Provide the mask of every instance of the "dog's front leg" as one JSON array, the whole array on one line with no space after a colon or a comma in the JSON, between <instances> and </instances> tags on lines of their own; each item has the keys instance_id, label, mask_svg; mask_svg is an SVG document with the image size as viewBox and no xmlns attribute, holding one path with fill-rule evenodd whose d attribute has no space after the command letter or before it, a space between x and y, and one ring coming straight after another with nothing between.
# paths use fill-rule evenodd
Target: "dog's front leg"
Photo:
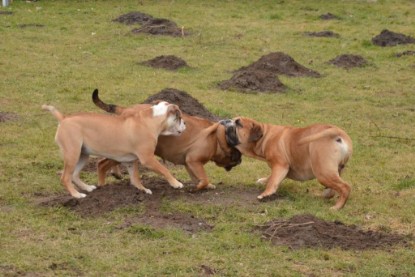
<instances>
[{"instance_id":1,"label":"dog's front leg","mask_svg":"<svg viewBox=\"0 0 415 277\"><path fill-rule=\"evenodd\" d=\"M198 182L197 186L197 190L200 190L208 188L211 189L215 189L214 185L209 183L209 180L205 171L203 165L200 161L195 162L187 161L186 163L186 167L187 171L195 176Z\"/></svg>"},{"instance_id":2,"label":"dog's front leg","mask_svg":"<svg viewBox=\"0 0 415 277\"><path fill-rule=\"evenodd\" d=\"M139 157L141 164L151 170L164 176L170 185L174 188L182 188L183 184L176 179L155 157L154 155L136 155Z\"/></svg>"},{"instance_id":3,"label":"dog's front leg","mask_svg":"<svg viewBox=\"0 0 415 277\"><path fill-rule=\"evenodd\" d=\"M268 178L266 187L265 191L260 194L257 198L262 199L275 193L278 189L279 185L284 179L288 173L289 169L289 166L285 165L277 164L273 165L272 164L271 170L272 170L271 174Z\"/></svg>"},{"instance_id":4,"label":"dog's front leg","mask_svg":"<svg viewBox=\"0 0 415 277\"><path fill-rule=\"evenodd\" d=\"M138 170L138 160L136 160L136 161L128 163L124 163L124 164L126 167L130 176L130 181L132 184L133 185L140 190L142 190L146 193L148 194L152 194L152 191L149 189L145 188L141 182L141 181Z\"/></svg>"}]
</instances>

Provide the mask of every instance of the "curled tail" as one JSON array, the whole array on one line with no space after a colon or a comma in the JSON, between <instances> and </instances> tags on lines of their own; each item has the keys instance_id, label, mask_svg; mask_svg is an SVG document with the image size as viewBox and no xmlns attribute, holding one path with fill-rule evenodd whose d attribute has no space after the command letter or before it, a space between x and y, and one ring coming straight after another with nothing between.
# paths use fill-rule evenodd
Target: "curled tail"
<instances>
[{"instance_id":1,"label":"curled tail","mask_svg":"<svg viewBox=\"0 0 415 277\"><path fill-rule=\"evenodd\" d=\"M42 105L42 109L45 110L50 111L55 118L60 122L65 118L63 114L59 112L56 108L50 105L44 105L46 104Z\"/></svg>"},{"instance_id":2,"label":"curled tail","mask_svg":"<svg viewBox=\"0 0 415 277\"><path fill-rule=\"evenodd\" d=\"M120 107L114 104L108 104L104 103L99 97L98 94L98 89L95 89L92 94L92 100L95 105L105 111L109 113L120 114L123 112L124 108L122 107Z\"/></svg>"}]
</instances>

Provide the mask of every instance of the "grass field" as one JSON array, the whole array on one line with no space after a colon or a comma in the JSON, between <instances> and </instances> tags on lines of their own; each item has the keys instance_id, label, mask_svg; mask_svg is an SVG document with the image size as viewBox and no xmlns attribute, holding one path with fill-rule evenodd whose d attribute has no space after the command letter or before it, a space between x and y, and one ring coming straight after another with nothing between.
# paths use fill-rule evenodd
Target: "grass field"
<instances>
[{"instance_id":1,"label":"grass field","mask_svg":"<svg viewBox=\"0 0 415 277\"><path fill-rule=\"evenodd\" d=\"M372 44L371 39L385 29L415 37L415 2L410 0L326 1L50 1L28 2L15 0L9 7L0 9L0 115L11 120L0 123L0 276L206 276L214 274L218 276L415 276L415 255L413 241L406 247L398 246L385 249L359 251L336 249L306 248L293 250L286 246L274 246L250 231L253 226L278 218L289 218L298 214L310 213L324 220L355 224L365 230L378 230L412 236L415 231L415 55L396 57L397 53L415 49L415 44L381 47ZM303 126L317 122L335 124L347 131L354 143L354 152L343 178L352 184L352 193L346 206L337 213L328 209L335 202L320 198L323 187L315 181L301 183L285 179L279 191L282 200L251 204L221 205L164 199L161 203L161 213L180 212L202 218L215 227L211 230L190 235L177 228L159 228L137 224L124 228L118 228L126 219L143 212L142 206L128 206L94 217L84 217L63 206L45 207L37 204L39 197L67 195L56 173L64 166L54 139L57 121L39 108L46 102L65 112L98 111L89 98L96 87L104 100L124 105L139 103L166 87L186 91L213 113L225 117L241 115L272 124ZM284 94L267 93L251 94L220 90L216 83L230 78L234 70L258 60L261 56L278 51L288 54L301 64L322 74L321 78L278 77L289 88ZM264 189L254 181L270 172L266 163L244 157L241 165L228 173L210 163L205 167L212 182L217 185L218 193L226 191L231 198L233 188L253 191L252 200ZM111 21L133 10L174 21L192 34L184 37L133 35L129 26ZM191 68L172 72L137 64L161 55L175 55L185 60ZM340 54L361 54L368 62L367 66L346 70L326 63ZM340 34L339 38L308 37L303 33L329 30ZM188 182L189 178L181 166L171 169L178 179ZM87 171L83 176L91 184L96 184L96 174ZM329 12L338 16L339 20L322 20L318 17Z\"/></svg>"}]
</instances>

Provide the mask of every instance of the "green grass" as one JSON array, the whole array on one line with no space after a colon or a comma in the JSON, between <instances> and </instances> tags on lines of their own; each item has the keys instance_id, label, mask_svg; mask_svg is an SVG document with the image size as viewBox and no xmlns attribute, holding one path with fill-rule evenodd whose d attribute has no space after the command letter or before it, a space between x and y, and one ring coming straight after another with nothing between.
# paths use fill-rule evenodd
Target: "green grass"
<instances>
[{"instance_id":1,"label":"green grass","mask_svg":"<svg viewBox=\"0 0 415 277\"><path fill-rule=\"evenodd\" d=\"M371 38L386 29L415 37L414 1L131 1L121 1L42 1L36 2L14 1L9 7L0 9L13 11L13 15L0 15L0 112L17 113L19 119L0 123L0 275L73 276L200 276L202 264L214 268L218 276L410 276L415 274L414 249L398 248L389 250L353 251L310 249L293 251L286 248L271 246L249 231L252 226L271 219L309 212L326 220L337 220L367 228L413 234L415 230L415 190L414 186L415 134L415 110L414 56L394 57L395 53L415 49L415 44L383 48L372 45ZM227 208L176 201L164 203L163 209L192 213L207 220L215 226L213 231L189 236L176 229L154 229L143 224L120 230L116 228L125 216L139 212L135 209L122 209L97 218L83 218L63 208L45 208L33 203L37 194L51 195L64 192L56 172L63 167L55 141L56 120L39 108L42 104L49 103L66 113L81 111L97 111L90 99L92 90L99 87L103 100L124 105L138 103L167 86L188 92L213 113L223 116L244 115L267 123L302 126L318 122L335 124L345 129L354 141L354 153L343 178L354 184L351 197L343 210L333 213L328 208L333 204L318 198L321 188L315 180L302 184L287 179L279 190L284 200L264 203L255 208L246 206ZM231 77L231 71L255 61L263 55L277 51L285 52L298 62L322 74L323 78L279 78L290 89L284 94L247 94L218 90L216 83ZM131 11L141 11L157 17L169 18L193 32L190 37L178 38L129 34L132 26L113 23L112 19ZM269 173L266 164L260 161L244 158L242 165L227 173L210 163L206 168L213 183L223 182L220 186L253 186L256 179ZM161 55L175 55L185 60L192 68L175 72L150 69L137 63ZM370 62L367 67L345 70L329 65L327 61L345 53L361 55ZM303 32L329 30L341 34L339 39L305 37ZM338 15L342 20L319 21L318 16L328 12ZM183 180L188 178L184 169L175 169L173 173ZM18 25L33 23L45 26L22 28Z\"/></svg>"}]
</instances>

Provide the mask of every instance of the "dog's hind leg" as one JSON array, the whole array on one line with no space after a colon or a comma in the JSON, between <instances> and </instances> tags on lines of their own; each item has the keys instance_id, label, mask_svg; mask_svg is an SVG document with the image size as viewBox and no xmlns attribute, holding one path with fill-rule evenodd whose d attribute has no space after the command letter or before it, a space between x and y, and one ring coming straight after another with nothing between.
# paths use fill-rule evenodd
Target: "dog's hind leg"
<instances>
[{"instance_id":1,"label":"dog's hind leg","mask_svg":"<svg viewBox=\"0 0 415 277\"><path fill-rule=\"evenodd\" d=\"M130 176L130 180L131 184L135 186L138 189L143 191L148 194L152 194L152 192L151 190L144 187L141 181L138 170L138 160L136 160L136 161L128 163L123 163L126 167Z\"/></svg>"},{"instance_id":2,"label":"dog's hind leg","mask_svg":"<svg viewBox=\"0 0 415 277\"><path fill-rule=\"evenodd\" d=\"M118 164L120 163L116 161L109 159L105 158L98 161L97 165L98 185L98 186L102 186L105 185L105 180L106 174L111 168L116 167L119 169ZM120 176L120 179L122 179L122 176Z\"/></svg>"},{"instance_id":3,"label":"dog's hind leg","mask_svg":"<svg viewBox=\"0 0 415 277\"><path fill-rule=\"evenodd\" d=\"M317 176L318 181L323 185L329 189L336 191L339 195L339 198L334 206L331 207L331 209L336 210L338 210L342 208L345 204L349 196L351 189L350 185L347 183L338 175L332 174L334 175L323 176L325 175L319 176Z\"/></svg>"},{"instance_id":4,"label":"dog's hind leg","mask_svg":"<svg viewBox=\"0 0 415 277\"><path fill-rule=\"evenodd\" d=\"M89 155L83 154L81 153L80 157L77 163L74 171L72 175L72 179L75 184L76 185L82 190L89 192L94 191L92 190L96 189L96 186L85 184L80 178L80 172L88 161L89 157Z\"/></svg>"},{"instance_id":5,"label":"dog's hind leg","mask_svg":"<svg viewBox=\"0 0 415 277\"><path fill-rule=\"evenodd\" d=\"M72 184L72 179L74 171L75 171L77 158L75 157L79 155L79 154L72 152L71 154L67 155L66 156L64 152L64 168L63 172L61 176L61 181L64 186L66 189L71 195L72 196L76 198L82 198L86 197L86 194L78 192L75 188L73 182Z\"/></svg>"}]
</instances>

